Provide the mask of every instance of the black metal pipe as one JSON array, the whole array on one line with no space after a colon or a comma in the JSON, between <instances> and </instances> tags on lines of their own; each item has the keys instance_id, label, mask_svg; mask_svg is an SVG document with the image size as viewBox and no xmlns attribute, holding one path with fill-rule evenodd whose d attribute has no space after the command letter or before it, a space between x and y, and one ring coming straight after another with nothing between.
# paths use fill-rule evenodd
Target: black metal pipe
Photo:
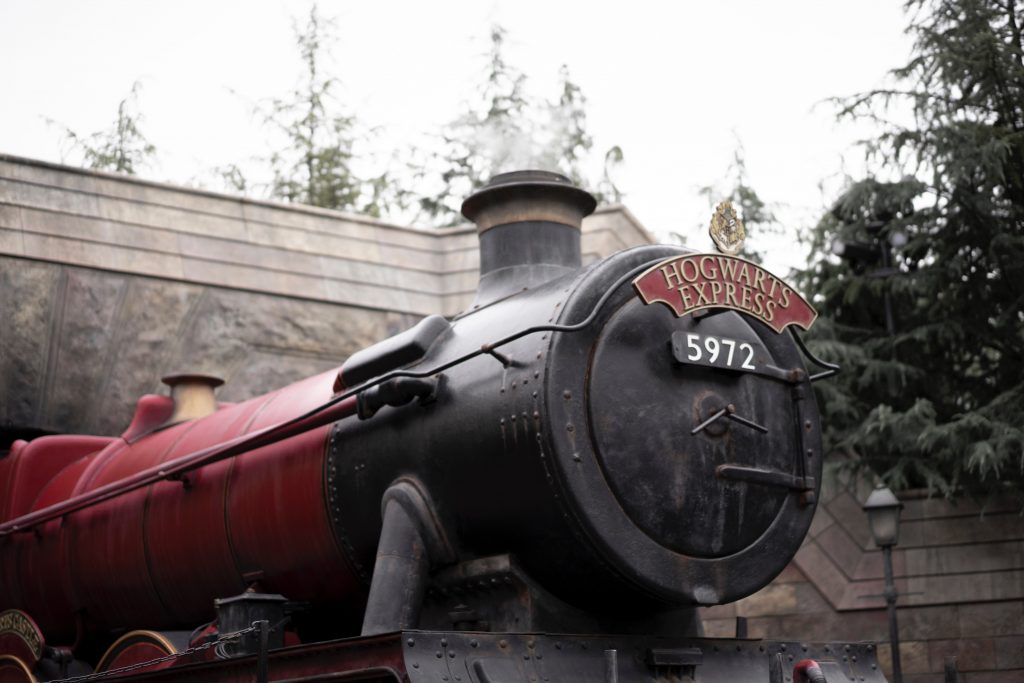
<instances>
[{"instance_id":1,"label":"black metal pipe","mask_svg":"<svg viewBox=\"0 0 1024 683\"><path fill-rule=\"evenodd\" d=\"M618 668L617 649L607 649L604 651L605 659L605 683L618 683Z\"/></svg>"},{"instance_id":2,"label":"black metal pipe","mask_svg":"<svg viewBox=\"0 0 1024 683\"><path fill-rule=\"evenodd\" d=\"M946 655L944 659L944 683L960 683L960 680L957 663L957 656L953 655Z\"/></svg>"},{"instance_id":3,"label":"black metal pipe","mask_svg":"<svg viewBox=\"0 0 1024 683\"><path fill-rule=\"evenodd\" d=\"M453 562L455 556L447 537L438 521L429 497L415 479L401 477L385 491L382 500L382 527L362 630L364 636L387 633L417 626L429 571L432 566Z\"/></svg>"},{"instance_id":4,"label":"black metal pipe","mask_svg":"<svg viewBox=\"0 0 1024 683\"><path fill-rule=\"evenodd\" d=\"M894 683L902 683L902 678L897 617L896 608L897 593L894 583L891 554L892 550L891 546L882 546L884 562L884 596L887 604L892 661L893 679Z\"/></svg>"},{"instance_id":5,"label":"black metal pipe","mask_svg":"<svg viewBox=\"0 0 1024 683\"><path fill-rule=\"evenodd\" d=\"M257 626L258 640L257 662L256 683L268 683L268 677L269 622L268 620L259 620L254 624Z\"/></svg>"}]
</instances>

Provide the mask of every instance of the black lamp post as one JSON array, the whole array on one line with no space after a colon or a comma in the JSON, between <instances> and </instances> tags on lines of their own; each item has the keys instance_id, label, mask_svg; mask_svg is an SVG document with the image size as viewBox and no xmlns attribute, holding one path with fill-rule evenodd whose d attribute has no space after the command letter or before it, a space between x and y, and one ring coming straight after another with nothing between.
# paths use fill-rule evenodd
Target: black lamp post
<instances>
[{"instance_id":1,"label":"black lamp post","mask_svg":"<svg viewBox=\"0 0 1024 683\"><path fill-rule=\"evenodd\" d=\"M903 505L890 489L879 484L864 503L863 508L867 514L871 532L876 545L882 549L884 564L884 578L885 582L883 594L887 604L894 683L902 683L902 678L899 645L899 638L896 608L897 592L894 584L892 564L892 547L898 543L900 516Z\"/></svg>"}]
</instances>

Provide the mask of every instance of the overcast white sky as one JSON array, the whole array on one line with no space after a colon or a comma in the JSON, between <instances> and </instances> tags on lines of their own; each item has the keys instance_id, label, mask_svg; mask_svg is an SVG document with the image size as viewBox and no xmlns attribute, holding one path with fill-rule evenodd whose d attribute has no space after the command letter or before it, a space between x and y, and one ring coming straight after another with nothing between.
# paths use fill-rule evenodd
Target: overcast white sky
<instances>
[{"instance_id":1,"label":"overcast white sky","mask_svg":"<svg viewBox=\"0 0 1024 683\"><path fill-rule=\"evenodd\" d=\"M345 85L340 94L364 124L381 127L380 146L401 146L437 131L461 111L479 79L489 26L497 21L509 30L508 59L526 73L535 94L554 97L558 67L565 62L589 99L589 122L599 150L618 143L627 157L617 179L630 209L654 233L682 232L699 249L709 244L705 229L711 210L696 188L724 179L739 139L744 146L750 182L793 230L808 226L832 198L843 172L859 173L862 155L851 143L871 130L836 123L827 98L881 86L888 70L905 62L911 49L901 2L809 0L690 2L556 2L549 0L422 2L321 0L322 13L336 17L340 41L334 51L336 74ZM83 134L107 127L134 80L140 80L145 135L159 148L158 162L146 175L158 180L184 183L206 174L211 167L266 154L267 136L251 115L251 102L283 94L295 84L300 71L290 19L306 15L310 3L279 0L220 1L2 0L0 4L0 152L60 162L60 130L45 122L50 118ZM781 273L804 258L787 237L767 264ZM832 181L824 197L818 186L823 177Z\"/></svg>"}]
</instances>

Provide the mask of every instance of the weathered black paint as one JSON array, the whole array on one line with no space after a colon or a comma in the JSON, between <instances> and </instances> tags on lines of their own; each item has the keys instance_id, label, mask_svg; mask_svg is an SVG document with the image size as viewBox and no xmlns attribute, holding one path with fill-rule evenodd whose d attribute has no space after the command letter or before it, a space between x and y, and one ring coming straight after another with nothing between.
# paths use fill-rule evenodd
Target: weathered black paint
<instances>
[{"instance_id":1,"label":"weathered black paint","mask_svg":"<svg viewBox=\"0 0 1024 683\"><path fill-rule=\"evenodd\" d=\"M433 402L381 408L371 420L338 422L332 434L327 467L336 531L353 563L369 577L381 534L380 498L398 477L414 476L434 502L437 522L451 540L456 565L495 555L512 555L532 581L559 600L598 617L599 630L615 631L615 623L661 613L677 615L658 631L695 634L697 621L678 612L696 604L714 604L739 599L767 584L792 559L811 521L816 491L717 477L718 465L754 468L818 485L821 466L818 415L799 351L791 339L740 313L678 318L663 306L644 306L623 277L687 250L667 246L635 248L578 270L579 230L554 221L526 221L489 227L482 236L482 305L456 318L410 368L426 371L532 325L576 323L591 314L601 296L616 288L591 325L580 331L532 334L447 370ZM748 341L758 350L757 364L775 370L753 374L678 363L671 348L674 333L694 331ZM580 191L561 183L518 176L512 189L490 187L467 203L480 210L479 202L560 196L580 211ZM727 405L731 416L695 434L692 427ZM452 605L453 622L468 616ZM431 564L435 578L445 565Z\"/></svg>"}]
</instances>

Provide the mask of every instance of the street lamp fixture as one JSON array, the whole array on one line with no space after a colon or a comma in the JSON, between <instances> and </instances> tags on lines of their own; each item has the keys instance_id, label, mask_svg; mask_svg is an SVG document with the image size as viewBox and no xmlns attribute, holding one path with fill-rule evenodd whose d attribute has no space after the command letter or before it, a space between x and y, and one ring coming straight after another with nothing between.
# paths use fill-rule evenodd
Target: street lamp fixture
<instances>
[{"instance_id":1,"label":"street lamp fixture","mask_svg":"<svg viewBox=\"0 0 1024 683\"><path fill-rule=\"evenodd\" d=\"M889 488L879 485L870 495L864 504L863 509L867 514L870 528L875 544L881 548L896 545L898 541L899 527L901 511L904 506Z\"/></svg>"},{"instance_id":2,"label":"street lamp fixture","mask_svg":"<svg viewBox=\"0 0 1024 683\"><path fill-rule=\"evenodd\" d=\"M902 678L896 605L898 594L894 585L891 550L898 543L900 516L903 505L889 488L879 484L864 503L863 508L867 515L870 529L876 545L881 548L883 553L885 581L883 595L887 604L892 659L893 677L894 683L902 683Z\"/></svg>"}]
</instances>

